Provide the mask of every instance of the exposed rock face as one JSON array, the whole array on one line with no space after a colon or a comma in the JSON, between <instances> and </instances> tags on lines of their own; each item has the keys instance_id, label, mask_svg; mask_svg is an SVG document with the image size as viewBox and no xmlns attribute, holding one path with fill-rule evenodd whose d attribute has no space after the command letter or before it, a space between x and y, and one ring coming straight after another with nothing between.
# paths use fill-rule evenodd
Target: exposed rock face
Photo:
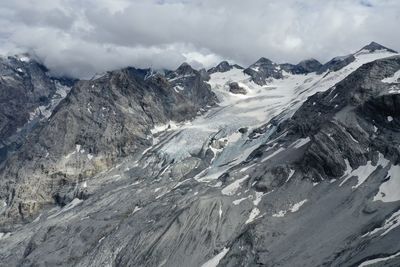
<instances>
[{"instance_id":1,"label":"exposed rock face","mask_svg":"<svg viewBox=\"0 0 400 267\"><path fill-rule=\"evenodd\" d=\"M269 163L256 165L250 173L254 179L248 182L259 192L289 191L282 188L286 181L298 176L312 181L317 188L313 190L328 196L318 198L329 207L328 202L338 198L350 203L349 212L359 210L360 218L358 227L350 227L348 234L355 231L366 240L372 236L371 231L380 228L382 224L375 225L370 214L381 216L379 209L384 207L371 199L379 196L377 185L388 179L398 179L400 176L387 176L391 166L399 164L400 125L398 123L399 112L393 107L398 103L399 93L390 93L391 85L383 83L382 79L393 76L400 68L400 56L376 61L364 65L328 91L314 95L308 99L289 121L283 125L271 138L277 140L267 146L262 146L252 153L250 164L256 161ZM267 264L308 266L305 262L299 262L298 256L287 260L284 249L296 235L302 240L296 254L305 255L300 250L308 250L314 237L310 226L306 235L298 235L289 229L297 224L288 223L287 227L264 221L264 225L259 224L247 232L237 242L234 250L230 249L229 256L224 258L222 265L241 264L245 262L232 255L237 255L249 240L261 240L251 245L251 249L263 251L267 247L269 252L258 254L258 263ZM373 258L382 258L378 256L365 257L368 252L384 245L386 241L375 242L370 240L370 249L365 249L355 257L350 251L358 250L368 241L347 237L351 240L346 249L337 249L341 252L334 257L327 256L320 264L353 266ZM307 224L318 225L327 218L316 216L316 211L309 210L312 214L307 219ZM349 186L353 192L335 191L326 192L328 184L335 184L340 188ZM399 210L398 202L393 206L387 204L387 218L398 216L393 213ZM288 211L280 211L272 216L283 219L297 207L292 206ZM334 243L340 246L348 238L336 237ZM390 256L400 249L388 245ZM400 259L396 257L388 266L396 266ZM340 220L340 225L344 224L344 215L331 220ZM269 202L278 201L277 198L270 197ZM400 193L397 189L396 198L400 201ZM344 234L338 227L334 232ZM347 209L338 205L334 209ZM390 242L391 238L387 236L386 242ZM326 232L321 230L318 236ZM268 236L273 239L266 242ZM266 227L267 223L273 229ZM397 230L392 235L398 234ZM290 170L294 170L290 175Z\"/></svg>"},{"instance_id":2,"label":"exposed rock face","mask_svg":"<svg viewBox=\"0 0 400 267\"><path fill-rule=\"evenodd\" d=\"M176 99L174 104L177 105L175 113L172 118L179 121L183 119L189 119L194 117L199 109L208 105L211 106L215 104L217 100L214 94L210 91L210 86L204 82L210 78L203 72L196 71L189 64L183 63L177 70L166 75L165 77L174 90L178 98L185 97L180 99ZM182 117L179 119L174 117ZM161 86L166 86L162 84Z\"/></svg>"},{"instance_id":3,"label":"exposed rock face","mask_svg":"<svg viewBox=\"0 0 400 267\"><path fill-rule=\"evenodd\" d=\"M45 104L48 99L56 90L54 83L45 75L46 70L36 62L31 63L18 60L18 58L9 57L11 58L2 58L0 61L1 81L0 79L1 93L1 107L0 105L1 113L0 137L2 141L14 134L18 128L23 126L29 119L29 113L41 104Z\"/></svg>"},{"instance_id":4,"label":"exposed rock face","mask_svg":"<svg viewBox=\"0 0 400 267\"><path fill-rule=\"evenodd\" d=\"M230 64L226 61L222 61L224 62L219 63L217 66L212 68L208 70L208 73L213 74L211 73L220 72L224 72L228 71L232 68Z\"/></svg>"},{"instance_id":5,"label":"exposed rock face","mask_svg":"<svg viewBox=\"0 0 400 267\"><path fill-rule=\"evenodd\" d=\"M296 74L305 74L318 71L322 66L322 64L318 61L314 59L310 59L302 61L296 65L290 64L291 63L280 64L280 65L282 69L289 73Z\"/></svg>"},{"instance_id":6,"label":"exposed rock face","mask_svg":"<svg viewBox=\"0 0 400 267\"><path fill-rule=\"evenodd\" d=\"M333 88L325 92L317 94L308 99L294 115L288 126L289 130L289 136L294 135L300 137L309 136L313 137L301 163L303 169L308 172L307 176L316 181L328 178L338 178L344 175L347 167L346 160L353 169L365 164L376 156L371 150L371 146L384 155L396 162L399 157L398 152L387 155L386 151L395 149L390 143L382 144L375 143L377 135L373 133L374 122L385 121L388 116L398 117L397 113L393 107L398 100L398 94L389 94L390 86L380 81L388 76L392 76L400 67L400 58L396 57L366 64L353 73L346 79L339 83ZM395 123L391 123L390 127L382 125L386 128L390 128L396 132L398 130Z\"/></svg>"},{"instance_id":7,"label":"exposed rock face","mask_svg":"<svg viewBox=\"0 0 400 267\"><path fill-rule=\"evenodd\" d=\"M242 86L241 88L237 82L233 82L229 84L229 91L234 94L245 94L243 95L247 94L247 92Z\"/></svg>"},{"instance_id":8,"label":"exposed rock face","mask_svg":"<svg viewBox=\"0 0 400 267\"><path fill-rule=\"evenodd\" d=\"M337 71L348 65L354 61L355 59L354 55L351 54L351 55L336 57L332 59L328 62L323 65L318 71L319 74L321 74L327 71Z\"/></svg>"},{"instance_id":9,"label":"exposed rock face","mask_svg":"<svg viewBox=\"0 0 400 267\"><path fill-rule=\"evenodd\" d=\"M218 72L223 73L228 71L234 68L241 69L243 69L244 68L236 64L231 65L226 61L222 61L222 62L217 65L217 66L212 68L207 71L210 75L211 74Z\"/></svg>"},{"instance_id":10,"label":"exposed rock face","mask_svg":"<svg viewBox=\"0 0 400 267\"><path fill-rule=\"evenodd\" d=\"M393 53L397 53L397 51L388 48L382 45L375 42L371 42L371 43L363 47L359 52L363 51L366 52L374 52L378 50L386 50Z\"/></svg>"},{"instance_id":11,"label":"exposed rock face","mask_svg":"<svg viewBox=\"0 0 400 267\"><path fill-rule=\"evenodd\" d=\"M272 78L279 79L283 77L282 73L278 65L279 64L274 63L270 60L265 58L260 58L259 60L248 68L244 70L244 73L252 77L252 79L256 84L263 85L266 83L266 79L268 78Z\"/></svg>"},{"instance_id":12,"label":"exposed rock face","mask_svg":"<svg viewBox=\"0 0 400 267\"><path fill-rule=\"evenodd\" d=\"M361 49L355 53L346 56L336 57L331 60L323 65L322 65L318 71L318 73L323 73L327 71L335 71L339 70L348 65L355 60L355 55L365 53L372 53L378 51L387 51L393 53L397 53L396 51L383 46L375 42L371 42L371 43L365 46Z\"/></svg>"},{"instance_id":13,"label":"exposed rock face","mask_svg":"<svg viewBox=\"0 0 400 267\"><path fill-rule=\"evenodd\" d=\"M299 67L300 71L299 73L309 73L318 71L322 66L322 64L318 61L315 59L310 59L302 61L296 65Z\"/></svg>"},{"instance_id":14,"label":"exposed rock face","mask_svg":"<svg viewBox=\"0 0 400 267\"><path fill-rule=\"evenodd\" d=\"M165 124L172 120L178 122L193 118L201 109L204 111L216 103L216 98L198 72L185 65L166 77L157 75L146 78L147 71L129 68L109 73L102 77L92 81L82 81L75 86L67 97L56 109L48 122L37 128L19 150L6 161L1 171L1 199L7 199L8 210L7 214L12 219L20 215L24 220L34 214L42 206L55 201L63 205L72 200L76 196L70 192L59 189L68 186L72 188L80 181L112 167L116 160L141 151L152 144L151 128L160 124ZM182 89L173 89L180 85ZM31 189L38 186L36 190Z\"/></svg>"},{"instance_id":15,"label":"exposed rock face","mask_svg":"<svg viewBox=\"0 0 400 267\"><path fill-rule=\"evenodd\" d=\"M305 73L286 72L282 77L258 84L249 76L239 70L206 74L185 64L174 71L159 73L131 68L111 72L95 80L78 82L67 96L54 110L50 118L42 121L30 132L22 146L0 168L1 196L7 205L0 205L2 215L0 251L0 262L12 266L52 265L91 266L200 266L210 264L221 266L357 266L375 261L387 266L399 266L400 175L400 122L399 118L400 84L393 81L400 69L400 57L387 50L378 49L374 51L352 54L357 59L337 71L332 68L320 75L315 72L316 64ZM247 95L230 94L228 89L236 84L245 87ZM22 217L26 224L7 223L7 219ZM217 106L215 94L221 99ZM278 64L270 63L277 70Z\"/></svg>"},{"instance_id":16,"label":"exposed rock face","mask_svg":"<svg viewBox=\"0 0 400 267\"><path fill-rule=\"evenodd\" d=\"M66 94L74 82L74 80L51 77L48 73L46 67L27 55L13 56L15 57L0 58L0 163L7 155L8 151L12 151L20 145L21 140L40 119L50 116L54 107Z\"/></svg>"}]
</instances>

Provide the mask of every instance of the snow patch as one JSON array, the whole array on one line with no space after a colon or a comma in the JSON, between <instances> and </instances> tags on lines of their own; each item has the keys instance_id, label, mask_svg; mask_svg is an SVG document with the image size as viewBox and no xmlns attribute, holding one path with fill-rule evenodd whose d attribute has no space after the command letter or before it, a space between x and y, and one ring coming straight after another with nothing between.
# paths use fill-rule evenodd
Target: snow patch
<instances>
[{"instance_id":1,"label":"snow patch","mask_svg":"<svg viewBox=\"0 0 400 267\"><path fill-rule=\"evenodd\" d=\"M66 205L62 210L62 212L64 212L74 208L75 207L79 205L83 202L83 200L76 198L74 198L71 202Z\"/></svg>"},{"instance_id":2,"label":"snow patch","mask_svg":"<svg viewBox=\"0 0 400 267\"><path fill-rule=\"evenodd\" d=\"M400 252L397 253L387 257L377 258L376 259L368 260L360 264L358 267L363 267L382 262L384 262L397 257L400 256Z\"/></svg>"},{"instance_id":3,"label":"snow patch","mask_svg":"<svg viewBox=\"0 0 400 267\"><path fill-rule=\"evenodd\" d=\"M70 157L76 153L76 151L74 151L68 154L63 158L68 159L70 158Z\"/></svg>"},{"instance_id":4,"label":"snow patch","mask_svg":"<svg viewBox=\"0 0 400 267\"><path fill-rule=\"evenodd\" d=\"M400 70L396 72L395 72L393 76L389 77L383 79L382 82L387 83L400 83Z\"/></svg>"},{"instance_id":5,"label":"snow patch","mask_svg":"<svg viewBox=\"0 0 400 267\"><path fill-rule=\"evenodd\" d=\"M254 205L257 206L258 206L258 205L262 199L262 198L265 194L261 192L255 192L255 198L253 202Z\"/></svg>"},{"instance_id":6,"label":"snow patch","mask_svg":"<svg viewBox=\"0 0 400 267\"><path fill-rule=\"evenodd\" d=\"M232 202L234 205L238 205L245 200L249 198L247 197L243 197L245 198L242 198L235 200Z\"/></svg>"},{"instance_id":7,"label":"snow patch","mask_svg":"<svg viewBox=\"0 0 400 267\"><path fill-rule=\"evenodd\" d=\"M283 147L280 148L266 157L261 160L261 162L264 162L268 160L281 152L285 150L285 148L281 148Z\"/></svg>"},{"instance_id":8,"label":"snow patch","mask_svg":"<svg viewBox=\"0 0 400 267\"><path fill-rule=\"evenodd\" d=\"M60 210L54 214L48 217L49 219L57 216L60 215L60 214L70 210L79 205L84 201L75 197L74 199Z\"/></svg>"},{"instance_id":9,"label":"snow patch","mask_svg":"<svg viewBox=\"0 0 400 267\"><path fill-rule=\"evenodd\" d=\"M66 97L68 93L71 89L70 87L62 85L58 82L55 82L56 91L55 93L50 100L49 104L45 106L40 106L38 107L33 111L29 113L29 121L40 120L48 119L52 114L54 110L62 100Z\"/></svg>"},{"instance_id":10,"label":"snow patch","mask_svg":"<svg viewBox=\"0 0 400 267\"><path fill-rule=\"evenodd\" d=\"M26 56L22 56L18 59L22 62L30 62L30 58Z\"/></svg>"},{"instance_id":11,"label":"snow patch","mask_svg":"<svg viewBox=\"0 0 400 267\"><path fill-rule=\"evenodd\" d=\"M395 166L391 166L390 170L388 172L388 177L390 177L390 179L382 184L381 185L379 189L379 191L374 198L374 201L381 200L379 201L386 202L390 202L399 201L400 199L400 165L393 165Z\"/></svg>"},{"instance_id":12,"label":"snow patch","mask_svg":"<svg viewBox=\"0 0 400 267\"><path fill-rule=\"evenodd\" d=\"M225 195L230 196L234 195L240 187L240 184L246 180L249 176L250 175L246 175L246 176L240 179L238 179L221 190L221 193Z\"/></svg>"},{"instance_id":13,"label":"snow patch","mask_svg":"<svg viewBox=\"0 0 400 267\"><path fill-rule=\"evenodd\" d=\"M176 91L174 92L181 93L179 92L185 90L183 89L185 88L179 85L177 85L172 88Z\"/></svg>"},{"instance_id":14,"label":"snow patch","mask_svg":"<svg viewBox=\"0 0 400 267\"><path fill-rule=\"evenodd\" d=\"M291 179L295 172L295 170L290 169L290 172L286 181L286 183Z\"/></svg>"},{"instance_id":15,"label":"snow patch","mask_svg":"<svg viewBox=\"0 0 400 267\"><path fill-rule=\"evenodd\" d=\"M284 217L286 215L287 211L282 210L277 213L272 215L274 217Z\"/></svg>"},{"instance_id":16,"label":"snow patch","mask_svg":"<svg viewBox=\"0 0 400 267\"><path fill-rule=\"evenodd\" d=\"M244 172L248 170L250 168L256 165L257 164L251 164L251 165L244 167L243 168L238 171L240 172Z\"/></svg>"},{"instance_id":17,"label":"snow patch","mask_svg":"<svg viewBox=\"0 0 400 267\"><path fill-rule=\"evenodd\" d=\"M293 205L290 209L291 212L297 212L301 207L302 206L309 200L305 199L304 200L297 203Z\"/></svg>"},{"instance_id":18,"label":"snow patch","mask_svg":"<svg viewBox=\"0 0 400 267\"><path fill-rule=\"evenodd\" d=\"M290 147L293 147L297 149L305 145L310 142L311 139L308 137L306 138L302 138L295 141Z\"/></svg>"},{"instance_id":19,"label":"snow patch","mask_svg":"<svg viewBox=\"0 0 400 267\"><path fill-rule=\"evenodd\" d=\"M251 212L250 213L249 217L245 223L246 224L248 224L254 221L260 213L260 210L257 208L253 208Z\"/></svg>"},{"instance_id":20,"label":"snow patch","mask_svg":"<svg viewBox=\"0 0 400 267\"><path fill-rule=\"evenodd\" d=\"M184 74L186 75L181 75L167 80L170 82L171 82L186 78L195 77L197 76L194 74Z\"/></svg>"},{"instance_id":21,"label":"snow patch","mask_svg":"<svg viewBox=\"0 0 400 267\"><path fill-rule=\"evenodd\" d=\"M398 212L393 213L390 217L391 218L386 219L383 225L383 226L374 229L374 230L363 235L363 237L373 235L379 232L383 232L379 235L382 236L383 236L390 232L392 230L400 226L400 210L396 211Z\"/></svg>"},{"instance_id":22,"label":"snow patch","mask_svg":"<svg viewBox=\"0 0 400 267\"><path fill-rule=\"evenodd\" d=\"M8 232L9 233L5 233L1 232L0 235L0 240L3 239L5 239L9 237L10 236L12 235Z\"/></svg>"},{"instance_id":23,"label":"snow patch","mask_svg":"<svg viewBox=\"0 0 400 267\"><path fill-rule=\"evenodd\" d=\"M177 124L175 122L171 121L169 123L165 124L154 125L154 128L150 130L153 135L155 134L169 130L174 130L178 128Z\"/></svg>"},{"instance_id":24,"label":"snow patch","mask_svg":"<svg viewBox=\"0 0 400 267\"><path fill-rule=\"evenodd\" d=\"M288 212L292 212L293 213L298 211L298 210L309 200L305 199L301 201L292 205L289 209L290 210L282 210L277 213L276 213L271 216L276 217L284 217Z\"/></svg>"},{"instance_id":25,"label":"snow patch","mask_svg":"<svg viewBox=\"0 0 400 267\"><path fill-rule=\"evenodd\" d=\"M379 154L379 159L376 165L377 166L372 165L372 161L368 161L366 165L360 166L356 169L352 170L349 163L346 158L346 161L347 169L344 176L346 178L338 185L341 186L346 183L349 179L355 176L359 179L356 185L352 187L353 189L357 188L363 183L367 180L367 179L377 168L379 166L385 167L390 162L384 158L382 154Z\"/></svg>"},{"instance_id":26,"label":"snow patch","mask_svg":"<svg viewBox=\"0 0 400 267\"><path fill-rule=\"evenodd\" d=\"M211 259L200 266L203 267L217 267L222 258L227 254L230 249L231 248L224 248L223 250Z\"/></svg>"},{"instance_id":27,"label":"snow patch","mask_svg":"<svg viewBox=\"0 0 400 267\"><path fill-rule=\"evenodd\" d=\"M161 187L157 188L154 190L155 193L161 190L163 188Z\"/></svg>"},{"instance_id":28,"label":"snow patch","mask_svg":"<svg viewBox=\"0 0 400 267\"><path fill-rule=\"evenodd\" d=\"M142 209L141 207L137 206L136 205L134 209L131 214L131 215L136 213L137 212Z\"/></svg>"}]
</instances>

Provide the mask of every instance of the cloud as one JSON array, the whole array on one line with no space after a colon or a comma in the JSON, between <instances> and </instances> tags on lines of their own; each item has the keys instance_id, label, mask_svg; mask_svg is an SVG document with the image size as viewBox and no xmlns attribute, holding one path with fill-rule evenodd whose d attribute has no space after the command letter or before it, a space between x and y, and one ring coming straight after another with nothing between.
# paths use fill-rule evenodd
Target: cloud
<instances>
[{"instance_id":1,"label":"cloud","mask_svg":"<svg viewBox=\"0 0 400 267\"><path fill-rule=\"evenodd\" d=\"M297 62L305 58L313 57L325 61L335 56L349 53L374 40L396 50L400 49L400 37L397 33L400 22L400 1L394 0L273 0L269 1L261 0L244 1L240 0L148 0L144 1L138 0L3 0L0 9L0 53L12 53L28 51L35 54L56 74L87 78L96 73L127 66L163 68L174 69L185 60L196 67L210 67L225 59L247 66L263 56L279 62Z\"/></svg>"}]
</instances>

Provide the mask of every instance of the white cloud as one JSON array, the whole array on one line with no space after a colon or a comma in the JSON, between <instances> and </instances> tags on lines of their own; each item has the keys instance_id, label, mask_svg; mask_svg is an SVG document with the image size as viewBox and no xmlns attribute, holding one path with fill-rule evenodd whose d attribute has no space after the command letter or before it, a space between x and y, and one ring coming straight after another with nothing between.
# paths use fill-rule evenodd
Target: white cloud
<instances>
[{"instance_id":1,"label":"white cloud","mask_svg":"<svg viewBox=\"0 0 400 267\"><path fill-rule=\"evenodd\" d=\"M94 73L130 65L139 67L176 68L182 61L187 61L197 67L210 67L224 58L246 66L263 56L279 62L287 61L295 63L304 58L314 57L323 61L335 56L350 53L373 40L398 50L400 46L400 37L397 33L400 22L400 1L394 0L302 0L253 0L249 1L235 0L156 0L84 0L3 0L0 9L0 52L31 51L35 53L56 73L84 77L88 77Z\"/></svg>"}]
</instances>

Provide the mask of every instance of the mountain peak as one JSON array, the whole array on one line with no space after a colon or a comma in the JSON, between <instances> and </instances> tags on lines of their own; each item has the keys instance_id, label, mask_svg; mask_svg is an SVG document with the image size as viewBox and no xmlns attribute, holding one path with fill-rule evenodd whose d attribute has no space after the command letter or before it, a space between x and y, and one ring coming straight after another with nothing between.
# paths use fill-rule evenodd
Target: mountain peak
<instances>
[{"instance_id":1,"label":"mountain peak","mask_svg":"<svg viewBox=\"0 0 400 267\"><path fill-rule=\"evenodd\" d=\"M231 65L226 61L223 61L221 62L216 66L208 70L208 73L211 74L217 72L226 72L232 69L234 67Z\"/></svg>"},{"instance_id":2,"label":"mountain peak","mask_svg":"<svg viewBox=\"0 0 400 267\"><path fill-rule=\"evenodd\" d=\"M191 65L186 62L183 62L178 68L178 69L185 68L192 68Z\"/></svg>"},{"instance_id":3,"label":"mountain peak","mask_svg":"<svg viewBox=\"0 0 400 267\"><path fill-rule=\"evenodd\" d=\"M303 73L307 73L317 71L322 67L322 64L317 60L313 58L308 58L310 59L307 59L300 61L297 65Z\"/></svg>"},{"instance_id":4,"label":"mountain peak","mask_svg":"<svg viewBox=\"0 0 400 267\"><path fill-rule=\"evenodd\" d=\"M227 61L221 61L217 66L210 68L207 72L210 74L218 72L222 73L225 72L232 70L234 68L238 69L242 69L244 68L236 64L231 64Z\"/></svg>"},{"instance_id":5,"label":"mountain peak","mask_svg":"<svg viewBox=\"0 0 400 267\"><path fill-rule=\"evenodd\" d=\"M176 70L176 72L182 74L187 73L191 73L195 71L191 66L191 65L185 62L181 64Z\"/></svg>"},{"instance_id":6,"label":"mountain peak","mask_svg":"<svg viewBox=\"0 0 400 267\"><path fill-rule=\"evenodd\" d=\"M376 52L374 51L381 50L387 50L388 52L397 53L397 51L393 50L382 45L376 42L372 41L371 43L365 46L357 52L363 51Z\"/></svg>"},{"instance_id":7,"label":"mountain peak","mask_svg":"<svg viewBox=\"0 0 400 267\"><path fill-rule=\"evenodd\" d=\"M299 62L298 64L304 64L312 62L319 63L321 64L319 61L314 58L309 58L305 59Z\"/></svg>"},{"instance_id":8,"label":"mountain peak","mask_svg":"<svg viewBox=\"0 0 400 267\"><path fill-rule=\"evenodd\" d=\"M273 62L271 60L264 57L262 57L256 61L255 64L272 64Z\"/></svg>"},{"instance_id":9,"label":"mountain peak","mask_svg":"<svg viewBox=\"0 0 400 267\"><path fill-rule=\"evenodd\" d=\"M219 67L223 67L230 66L230 65L227 61L223 61L221 62L216 66Z\"/></svg>"}]
</instances>

